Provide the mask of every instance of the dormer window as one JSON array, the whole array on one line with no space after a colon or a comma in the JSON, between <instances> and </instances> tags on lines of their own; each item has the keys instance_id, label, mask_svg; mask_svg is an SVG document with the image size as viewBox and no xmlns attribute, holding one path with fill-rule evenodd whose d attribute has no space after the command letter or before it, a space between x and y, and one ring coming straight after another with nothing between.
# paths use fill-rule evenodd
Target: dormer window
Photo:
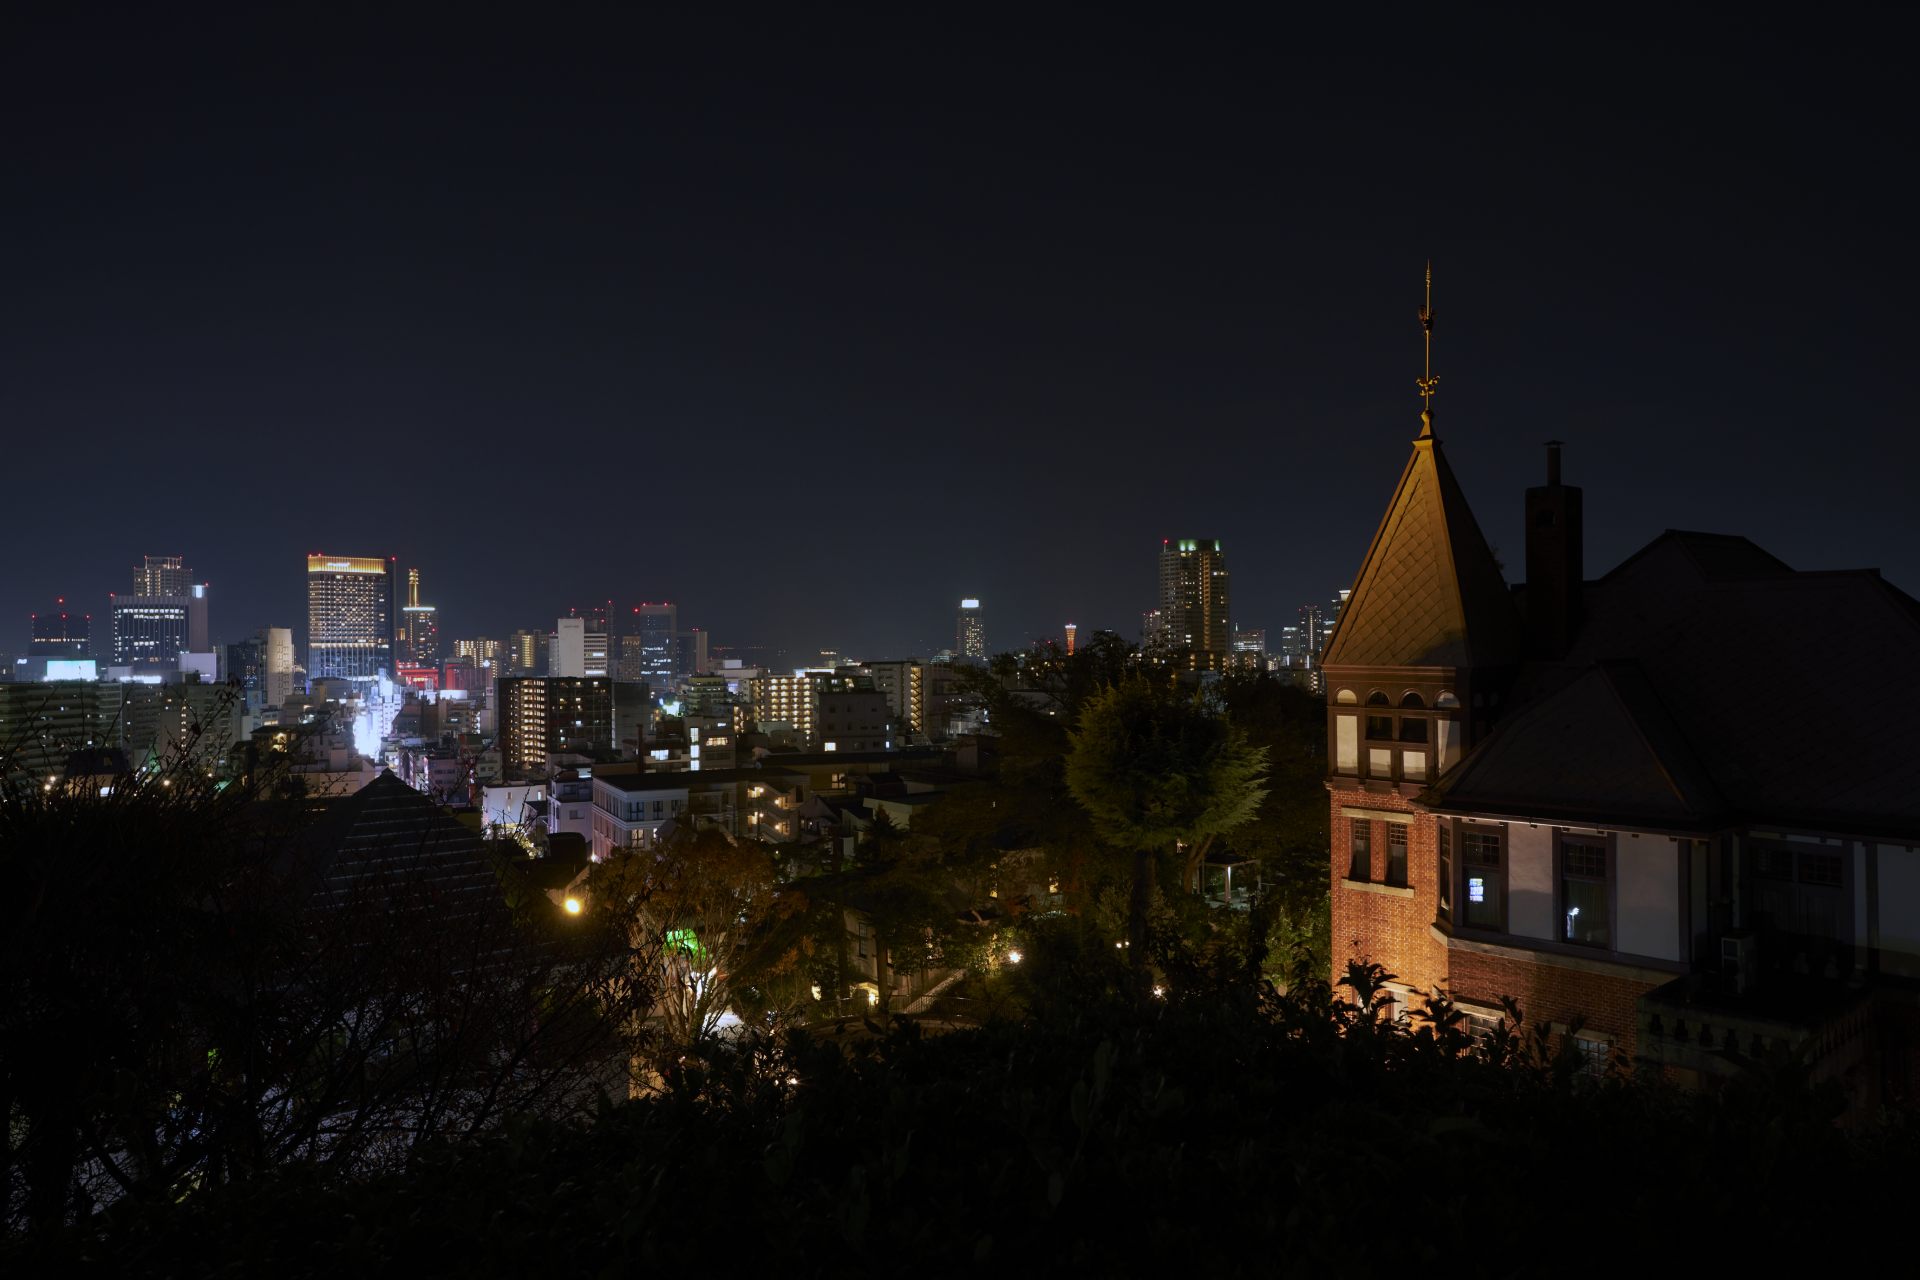
<instances>
[{"instance_id":1,"label":"dormer window","mask_svg":"<svg viewBox=\"0 0 1920 1280\"><path fill-rule=\"evenodd\" d=\"M1365 737L1371 741L1392 741L1394 736L1394 726L1393 717L1389 714L1369 714L1366 718ZM1391 705L1385 692L1375 691L1368 696L1367 704L1369 708L1386 708Z\"/></svg>"},{"instance_id":2,"label":"dormer window","mask_svg":"<svg viewBox=\"0 0 1920 1280\"><path fill-rule=\"evenodd\" d=\"M1404 743L1426 743L1429 739L1428 723L1423 714L1413 714L1400 716L1398 740ZM1402 697L1401 705L1402 711L1424 712L1426 703L1418 693L1410 691Z\"/></svg>"}]
</instances>

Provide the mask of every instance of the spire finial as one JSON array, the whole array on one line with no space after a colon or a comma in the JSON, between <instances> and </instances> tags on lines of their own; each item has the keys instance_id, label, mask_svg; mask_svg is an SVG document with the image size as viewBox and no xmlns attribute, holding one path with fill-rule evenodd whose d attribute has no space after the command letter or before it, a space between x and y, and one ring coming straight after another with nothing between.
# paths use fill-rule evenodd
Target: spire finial
<instances>
[{"instance_id":1,"label":"spire finial","mask_svg":"<svg viewBox=\"0 0 1920 1280\"><path fill-rule=\"evenodd\" d=\"M1425 280L1425 300L1419 314L1424 340L1424 375L1417 382L1423 403L1421 438L1428 439L1433 437L1433 401L1439 379L1432 373L1432 339L1434 316L1432 305L1432 281L1431 260L1426 263Z\"/></svg>"}]
</instances>

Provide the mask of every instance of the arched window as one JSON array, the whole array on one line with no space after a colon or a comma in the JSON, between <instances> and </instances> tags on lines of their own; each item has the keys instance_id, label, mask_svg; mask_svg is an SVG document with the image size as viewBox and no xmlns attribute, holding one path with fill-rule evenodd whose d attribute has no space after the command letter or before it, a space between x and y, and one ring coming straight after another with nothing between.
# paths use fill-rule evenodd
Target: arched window
<instances>
[{"instance_id":1,"label":"arched window","mask_svg":"<svg viewBox=\"0 0 1920 1280\"><path fill-rule=\"evenodd\" d=\"M1371 706L1387 706L1391 705L1387 694L1380 690L1374 690L1368 695L1367 704Z\"/></svg>"},{"instance_id":2,"label":"arched window","mask_svg":"<svg viewBox=\"0 0 1920 1280\"><path fill-rule=\"evenodd\" d=\"M1451 691L1443 691L1435 698L1435 707L1440 708L1458 708L1460 704L1458 697Z\"/></svg>"},{"instance_id":3,"label":"arched window","mask_svg":"<svg viewBox=\"0 0 1920 1280\"><path fill-rule=\"evenodd\" d=\"M1402 697L1400 705L1403 709L1425 709L1425 701L1417 691L1409 691Z\"/></svg>"},{"instance_id":4,"label":"arched window","mask_svg":"<svg viewBox=\"0 0 1920 1280\"><path fill-rule=\"evenodd\" d=\"M1354 690L1343 688L1336 691L1335 703L1349 705L1359 702Z\"/></svg>"},{"instance_id":5,"label":"arched window","mask_svg":"<svg viewBox=\"0 0 1920 1280\"><path fill-rule=\"evenodd\" d=\"M1371 714L1366 717L1366 738L1375 741L1392 741L1394 736L1393 716L1389 715L1375 715ZM1368 695L1367 704L1370 708L1385 708L1391 705L1387 694L1380 690L1374 690Z\"/></svg>"}]
</instances>

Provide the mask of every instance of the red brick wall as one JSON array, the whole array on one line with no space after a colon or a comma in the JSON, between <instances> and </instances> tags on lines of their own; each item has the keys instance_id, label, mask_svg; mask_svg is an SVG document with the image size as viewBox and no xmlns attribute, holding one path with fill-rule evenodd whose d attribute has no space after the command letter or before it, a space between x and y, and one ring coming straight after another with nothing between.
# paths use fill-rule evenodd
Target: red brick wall
<instances>
[{"instance_id":1,"label":"red brick wall","mask_svg":"<svg viewBox=\"0 0 1920 1280\"><path fill-rule=\"evenodd\" d=\"M1597 1037L1608 1039L1629 1057L1635 1052L1636 1000L1660 983L1586 972L1544 963L1448 948L1431 930L1438 910L1436 818L1416 812L1397 795L1336 787L1330 791L1333 980L1338 981L1350 960L1379 963L1400 981L1424 993L1442 987L1454 998L1497 1008L1502 995L1516 998L1529 1026L1580 1023ZM1408 828L1408 885L1414 890L1411 897L1366 892L1347 885L1351 824L1371 820L1345 817L1345 807L1405 812L1413 816ZM1372 819L1370 880L1381 884L1387 877L1387 823Z\"/></svg>"},{"instance_id":2,"label":"red brick wall","mask_svg":"<svg viewBox=\"0 0 1920 1280\"><path fill-rule=\"evenodd\" d=\"M1437 908L1437 859L1434 817L1417 814L1397 795L1336 787L1330 791L1332 847L1332 977L1337 983L1350 960L1379 963L1400 981L1425 993L1446 982L1446 950L1430 930ZM1343 806L1405 812L1414 818L1408 828L1408 885L1414 890L1411 897L1367 892L1347 886L1351 824L1370 820L1348 818L1341 813ZM1371 882L1385 883L1387 864L1387 823L1372 819Z\"/></svg>"},{"instance_id":3,"label":"red brick wall","mask_svg":"<svg viewBox=\"0 0 1920 1280\"><path fill-rule=\"evenodd\" d=\"M1496 1006L1503 995L1516 998L1527 1027L1538 1028L1555 1022L1570 1027L1579 1022L1587 1035L1608 1040L1631 1061L1637 1051L1636 1004L1638 997L1663 983L1587 972L1529 960L1455 949L1451 951L1451 993L1455 999Z\"/></svg>"}]
</instances>

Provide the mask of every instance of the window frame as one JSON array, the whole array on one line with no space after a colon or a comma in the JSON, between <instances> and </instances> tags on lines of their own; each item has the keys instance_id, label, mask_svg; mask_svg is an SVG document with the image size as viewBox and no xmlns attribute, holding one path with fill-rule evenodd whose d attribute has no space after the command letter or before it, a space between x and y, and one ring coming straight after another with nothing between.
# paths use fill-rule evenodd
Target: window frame
<instances>
[{"instance_id":1,"label":"window frame","mask_svg":"<svg viewBox=\"0 0 1920 1280\"><path fill-rule=\"evenodd\" d=\"M1459 824L1458 874L1463 887L1469 878L1467 872L1471 868L1491 873L1482 878L1491 880L1497 885L1499 921L1495 924L1477 923L1472 918L1472 902L1462 900L1457 926L1488 933L1507 934L1510 915L1508 888L1510 855L1510 840L1507 824L1503 822L1463 822ZM1494 841L1497 852L1497 863L1489 868L1486 864L1470 862L1467 856L1467 841L1479 837L1489 837Z\"/></svg>"},{"instance_id":2,"label":"window frame","mask_svg":"<svg viewBox=\"0 0 1920 1280\"><path fill-rule=\"evenodd\" d=\"M1386 850L1387 854L1384 883L1391 887L1409 887L1408 868L1410 857L1410 823L1388 823ZM1396 846L1398 853L1398 866L1396 869Z\"/></svg>"},{"instance_id":3,"label":"window frame","mask_svg":"<svg viewBox=\"0 0 1920 1280\"><path fill-rule=\"evenodd\" d=\"M1555 940L1560 944L1592 951L1617 952L1619 936L1617 838L1614 832L1601 832L1555 827L1553 831L1553 884L1557 933ZM1598 847L1604 859L1604 878L1598 882L1604 885L1607 910L1607 937L1604 943L1584 941L1568 936L1567 917L1567 885L1568 877L1566 851L1570 845L1584 849ZM1581 875L1573 877L1586 883L1596 883L1592 876Z\"/></svg>"},{"instance_id":4,"label":"window frame","mask_svg":"<svg viewBox=\"0 0 1920 1280\"><path fill-rule=\"evenodd\" d=\"M1349 820L1349 858L1347 879L1360 882L1372 882L1372 828L1375 824L1371 820L1352 816Z\"/></svg>"},{"instance_id":5,"label":"window frame","mask_svg":"<svg viewBox=\"0 0 1920 1280\"><path fill-rule=\"evenodd\" d=\"M1436 919L1448 925L1452 925L1453 872L1450 833L1452 826L1451 819L1437 818L1435 825L1436 857Z\"/></svg>"}]
</instances>

